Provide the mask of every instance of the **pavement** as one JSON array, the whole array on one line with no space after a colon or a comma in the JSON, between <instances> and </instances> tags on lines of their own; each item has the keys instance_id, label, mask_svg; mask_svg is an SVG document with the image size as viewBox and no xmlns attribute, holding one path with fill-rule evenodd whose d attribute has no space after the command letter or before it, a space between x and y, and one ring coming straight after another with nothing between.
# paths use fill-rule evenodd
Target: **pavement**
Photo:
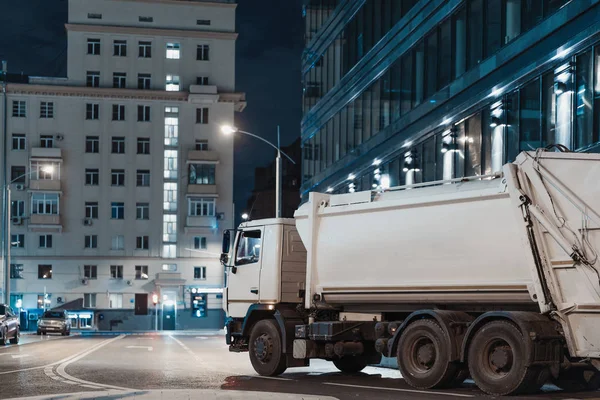
<instances>
[{"instance_id":1,"label":"pavement","mask_svg":"<svg viewBox=\"0 0 600 400\"><path fill-rule=\"evenodd\" d=\"M233 399L331 400L335 399L382 400L471 398L476 399L490 398L477 389L473 383L468 381L459 388L448 390L417 390L407 385L397 370L369 367L359 374L349 375L340 373L330 362L313 360L310 367L288 369L282 376L269 378L258 376L251 367L247 353L229 353L223 336L198 333L182 335L162 332L147 335L125 334L106 336L37 337L32 335L32 342L0 348L0 399L119 399L123 398L142 399ZM531 396L512 399L600 399L600 392L566 393L553 386L545 386L541 392Z\"/></svg>"}]
</instances>

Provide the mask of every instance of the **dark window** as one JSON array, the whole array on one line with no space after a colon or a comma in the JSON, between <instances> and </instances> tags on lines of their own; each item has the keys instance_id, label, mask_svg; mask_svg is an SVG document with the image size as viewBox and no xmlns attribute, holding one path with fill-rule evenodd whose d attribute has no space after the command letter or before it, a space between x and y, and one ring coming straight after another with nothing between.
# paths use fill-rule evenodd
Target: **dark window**
<instances>
[{"instance_id":1,"label":"dark window","mask_svg":"<svg viewBox=\"0 0 600 400\"><path fill-rule=\"evenodd\" d=\"M457 78L463 74L466 70L467 50L467 39L466 12L466 8L463 8L452 16L453 29L453 46L452 50L454 57L453 64L452 62L453 77Z\"/></svg>"},{"instance_id":2,"label":"dark window","mask_svg":"<svg viewBox=\"0 0 600 400\"><path fill-rule=\"evenodd\" d=\"M44 234L46 235L40 235L39 238L39 247L42 248L52 248L52 235L48 234Z\"/></svg>"},{"instance_id":3,"label":"dark window","mask_svg":"<svg viewBox=\"0 0 600 400\"><path fill-rule=\"evenodd\" d=\"M111 170L111 185L114 186L124 186L125 175L125 171L121 169L115 169Z\"/></svg>"},{"instance_id":4,"label":"dark window","mask_svg":"<svg viewBox=\"0 0 600 400\"><path fill-rule=\"evenodd\" d=\"M89 120L98 120L99 118L99 104L92 104L88 103L87 105L86 103L86 119Z\"/></svg>"},{"instance_id":5,"label":"dark window","mask_svg":"<svg viewBox=\"0 0 600 400\"><path fill-rule=\"evenodd\" d=\"M215 185L215 169L216 169L214 164L190 164L189 169L189 184L202 184Z\"/></svg>"},{"instance_id":6,"label":"dark window","mask_svg":"<svg viewBox=\"0 0 600 400\"><path fill-rule=\"evenodd\" d=\"M438 52L438 40L437 31L435 31L425 38L425 52L426 56L425 65L426 70L425 77L425 99L430 97L437 91L437 76L438 62L437 58Z\"/></svg>"},{"instance_id":7,"label":"dark window","mask_svg":"<svg viewBox=\"0 0 600 400\"><path fill-rule=\"evenodd\" d=\"M98 239L97 235L85 235L84 240L84 247L86 248L93 249L97 248L97 243Z\"/></svg>"},{"instance_id":8,"label":"dark window","mask_svg":"<svg viewBox=\"0 0 600 400\"><path fill-rule=\"evenodd\" d=\"M12 166L11 169L11 183L25 183L26 179L26 167L24 166Z\"/></svg>"},{"instance_id":9,"label":"dark window","mask_svg":"<svg viewBox=\"0 0 600 400\"><path fill-rule=\"evenodd\" d=\"M98 71L87 71L86 76L86 86L89 87L99 87L100 79L100 72Z\"/></svg>"},{"instance_id":10,"label":"dark window","mask_svg":"<svg viewBox=\"0 0 600 400\"><path fill-rule=\"evenodd\" d=\"M12 116L15 117L26 117L26 102L24 101L13 101L12 104Z\"/></svg>"},{"instance_id":11,"label":"dark window","mask_svg":"<svg viewBox=\"0 0 600 400\"><path fill-rule=\"evenodd\" d=\"M148 220L149 218L149 203L137 203L136 206L136 219L141 220Z\"/></svg>"},{"instance_id":12,"label":"dark window","mask_svg":"<svg viewBox=\"0 0 600 400\"><path fill-rule=\"evenodd\" d=\"M38 265L38 279L52 279L52 265Z\"/></svg>"},{"instance_id":13,"label":"dark window","mask_svg":"<svg viewBox=\"0 0 600 400\"><path fill-rule=\"evenodd\" d=\"M442 23L439 29L439 42L438 51L439 55L438 60L438 90L448 85L451 79L452 65L452 43L451 20L449 19Z\"/></svg>"},{"instance_id":14,"label":"dark window","mask_svg":"<svg viewBox=\"0 0 600 400\"><path fill-rule=\"evenodd\" d=\"M503 25L502 21L504 0L485 0L485 22L483 22L485 36L484 41L484 59L490 56L503 46L504 38ZM507 6L507 10L514 10L518 13L520 13L519 7L516 5ZM516 23L515 28L518 34L520 27ZM507 34L506 38L510 40L509 37L510 32L506 31Z\"/></svg>"},{"instance_id":15,"label":"dark window","mask_svg":"<svg viewBox=\"0 0 600 400\"><path fill-rule=\"evenodd\" d=\"M114 104L112 107L112 120L115 121L124 121L125 119L125 105Z\"/></svg>"},{"instance_id":16,"label":"dark window","mask_svg":"<svg viewBox=\"0 0 600 400\"><path fill-rule=\"evenodd\" d=\"M115 72L114 74L113 72L113 87L116 88L126 88L126 73L119 73Z\"/></svg>"},{"instance_id":17,"label":"dark window","mask_svg":"<svg viewBox=\"0 0 600 400\"><path fill-rule=\"evenodd\" d=\"M146 280L149 278L148 273L148 266L146 265L138 265L136 266L135 267L135 279L142 280ZM145 241L146 247L139 247L137 248L144 249L148 249L147 243L148 237L146 236L142 236L144 237L138 237L138 245L139 243L139 239L141 238L145 238L146 242Z\"/></svg>"},{"instance_id":18,"label":"dark window","mask_svg":"<svg viewBox=\"0 0 600 400\"><path fill-rule=\"evenodd\" d=\"M125 152L125 138L123 137L113 137L111 143L111 147L113 155L114 154L124 154Z\"/></svg>"},{"instance_id":19,"label":"dark window","mask_svg":"<svg viewBox=\"0 0 600 400\"><path fill-rule=\"evenodd\" d=\"M122 202L112 202L111 205L111 219L124 219L124 203Z\"/></svg>"},{"instance_id":20,"label":"dark window","mask_svg":"<svg viewBox=\"0 0 600 400\"><path fill-rule=\"evenodd\" d=\"M87 16L88 19L102 19L102 14L96 13L88 13Z\"/></svg>"},{"instance_id":21,"label":"dark window","mask_svg":"<svg viewBox=\"0 0 600 400\"><path fill-rule=\"evenodd\" d=\"M114 40L113 43L113 54L114 56L118 56L125 57L127 54L127 44L126 40Z\"/></svg>"},{"instance_id":22,"label":"dark window","mask_svg":"<svg viewBox=\"0 0 600 400\"><path fill-rule=\"evenodd\" d=\"M54 140L54 136L50 135L41 135L40 138L40 147L45 148L53 148Z\"/></svg>"},{"instance_id":23,"label":"dark window","mask_svg":"<svg viewBox=\"0 0 600 400\"><path fill-rule=\"evenodd\" d=\"M208 151L209 149L208 144L208 140L196 140L195 146L195 150L200 151Z\"/></svg>"},{"instance_id":24,"label":"dark window","mask_svg":"<svg viewBox=\"0 0 600 400\"><path fill-rule=\"evenodd\" d=\"M40 118L53 118L54 114L54 103L52 102L46 102L42 101L41 103L40 101Z\"/></svg>"},{"instance_id":25,"label":"dark window","mask_svg":"<svg viewBox=\"0 0 600 400\"><path fill-rule=\"evenodd\" d=\"M208 124L209 120L209 108L205 107L201 108L197 108L196 111L196 123L199 124Z\"/></svg>"},{"instance_id":26,"label":"dark window","mask_svg":"<svg viewBox=\"0 0 600 400\"><path fill-rule=\"evenodd\" d=\"M469 69L477 65L482 61L483 57L483 0L470 0L468 4L468 67Z\"/></svg>"},{"instance_id":27,"label":"dark window","mask_svg":"<svg viewBox=\"0 0 600 400\"><path fill-rule=\"evenodd\" d=\"M206 278L206 267L194 267L194 279L197 280L205 280Z\"/></svg>"},{"instance_id":28,"label":"dark window","mask_svg":"<svg viewBox=\"0 0 600 400\"><path fill-rule=\"evenodd\" d=\"M150 106L144 105L138 105L138 109L137 107L138 113L138 122L149 122L150 120L150 110L151 110Z\"/></svg>"},{"instance_id":29,"label":"dark window","mask_svg":"<svg viewBox=\"0 0 600 400\"><path fill-rule=\"evenodd\" d=\"M541 90L540 79L538 78L532 82L524 86L520 92L520 143L519 145L520 151L530 151L535 150L542 146L541 129L541 99L540 94ZM591 134L591 125L590 132Z\"/></svg>"},{"instance_id":30,"label":"dark window","mask_svg":"<svg viewBox=\"0 0 600 400\"><path fill-rule=\"evenodd\" d=\"M123 266L121 265L111 265L110 268L110 273L111 279L123 279Z\"/></svg>"},{"instance_id":31,"label":"dark window","mask_svg":"<svg viewBox=\"0 0 600 400\"><path fill-rule=\"evenodd\" d=\"M197 48L197 60L206 61L210 60L209 59L209 45L198 45Z\"/></svg>"},{"instance_id":32,"label":"dark window","mask_svg":"<svg viewBox=\"0 0 600 400\"><path fill-rule=\"evenodd\" d=\"M15 150L25 150L26 148L26 138L25 134L12 134L12 149Z\"/></svg>"},{"instance_id":33,"label":"dark window","mask_svg":"<svg viewBox=\"0 0 600 400\"><path fill-rule=\"evenodd\" d=\"M88 185L94 185L94 186L99 184L99 170L97 169L86 169L85 172L85 184Z\"/></svg>"},{"instance_id":34,"label":"dark window","mask_svg":"<svg viewBox=\"0 0 600 400\"><path fill-rule=\"evenodd\" d=\"M207 25L211 25L211 21L210 20L202 19L197 19L197 25L202 25L206 26Z\"/></svg>"},{"instance_id":35,"label":"dark window","mask_svg":"<svg viewBox=\"0 0 600 400\"><path fill-rule=\"evenodd\" d=\"M90 279L97 279L97 266L95 265L84 265L84 277Z\"/></svg>"},{"instance_id":36,"label":"dark window","mask_svg":"<svg viewBox=\"0 0 600 400\"><path fill-rule=\"evenodd\" d=\"M151 74L138 74L138 89L151 89Z\"/></svg>"},{"instance_id":37,"label":"dark window","mask_svg":"<svg viewBox=\"0 0 600 400\"><path fill-rule=\"evenodd\" d=\"M25 215L25 202L22 200L13 200L11 203L11 217L21 217Z\"/></svg>"},{"instance_id":38,"label":"dark window","mask_svg":"<svg viewBox=\"0 0 600 400\"><path fill-rule=\"evenodd\" d=\"M593 123L594 115L593 111L594 97L594 77L592 52L591 50L577 56L575 70L576 74L575 78L576 82L575 99L576 112L575 115L575 148L580 149L594 143L594 134ZM600 67L596 66L598 73L600 73ZM596 91L598 87L596 82ZM600 113L597 109L596 113ZM596 77L597 81L600 78Z\"/></svg>"},{"instance_id":39,"label":"dark window","mask_svg":"<svg viewBox=\"0 0 600 400\"><path fill-rule=\"evenodd\" d=\"M194 237L194 249L207 249L207 238L205 237Z\"/></svg>"},{"instance_id":40,"label":"dark window","mask_svg":"<svg viewBox=\"0 0 600 400\"><path fill-rule=\"evenodd\" d=\"M138 49L139 51L138 56L141 58L151 58L152 52L152 43L147 41L142 41L138 42Z\"/></svg>"},{"instance_id":41,"label":"dark window","mask_svg":"<svg viewBox=\"0 0 600 400\"><path fill-rule=\"evenodd\" d=\"M24 248L25 246L25 238L24 234L12 234L11 237L11 247L16 248Z\"/></svg>"},{"instance_id":42,"label":"dark window","mask_svg":"<svg viewBox=\"0 0 600 400\"><path fill-rule=\"evenodd\" d=\"M137 186L140 186L145 187L150 186L150 171L148 170L137 170L136 178L136 182Z\"/></svg>"},{"instance_id":43,"label":"dark window","mask_svg":"<svg viewBox=\"0 0 600 400\"><path fill-rule=\"evenodd\" d=\"M10 278L13 279L23 279L24 277L24 269L23 264L11 264L10 267Z\"/></svg>"},{"instance_id":44,"label":"dark window","mask_svg":"<svg viewBox=\"0 0 600 400\"><path fill-rule=\"evenodd\" d=\"M196 78L196 84L199 85L208 85L208 77L204 76L201 76Z\"/></svg>"},{"instance_id":45,"label":"dark window","mask_svg":"<svg viewBox=\"0 0 600 400\"><path fill-rule=\"evenodd\" d=\"M85 205L85 218L92 219L98 219L98 212L99 208L98 206L98 202L86 202Z\"/></svg>"},{"instance_id":46,"label":"dark window","mask_svg":"<svg viewBox=\"0 0 600 400\"><path fill-rule=\"evenodd\" d=\"M139 22L153 22L153 17L145 16L139 16Z\"/></svg>"},{"instance_id":47,"label":"dark window","mask_svg":"<svg viewBox=\"0 0 600 400\"><path fill-rule=\"evenodd\" d=\"M136 237L136 249L148 250L149 248L149 236L140 236Z\"/></svg>"},{"instance_id":48,"label":"dark window","mask_svg":"<svg viewBox=\"0 0 600 400\"><path fill-rule=\"evenodd\" d=\"M99 145L99 137L95 136L88 136L86 137L85 146L85 152L88 153L99 153L100 146Z\"/></svg>"},{"instance_id":49,"label":"dark window","mask_svg":"<svg viewBox=\"0 0 600 400\"><path fill-rule=\"evenodd\" d=\"M150 154L150 139L148 138L138 138L137 141L137 154Z\"/></svg>"},{"instance_id":50,"label":"dark window","mask_svg":"<svg viewBox=\"0 0 600 400\"><path fill-rule=\"evenodd\" d=\"M87 54L90 55L100 55L100 49L101 44L100 39L88 39L87 42Z\"/></svg>"}]
</instances>

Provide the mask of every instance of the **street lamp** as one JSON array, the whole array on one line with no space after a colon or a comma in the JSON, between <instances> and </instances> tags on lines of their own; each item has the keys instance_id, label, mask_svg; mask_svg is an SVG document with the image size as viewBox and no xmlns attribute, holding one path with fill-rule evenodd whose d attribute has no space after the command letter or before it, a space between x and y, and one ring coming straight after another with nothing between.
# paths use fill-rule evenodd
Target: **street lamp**
<instances>
[{"instance_id":1,"label":"street lamp","mask_svg":"<svg viewBox=\"0 0 600 400\"><path fill-rule=\"evenodd\" d=\"M249 132L243 131L233 126L229 125L222 125L221 128L221 132L226 135L230 135L238 132L244 134L251 136L264 142L277 150L276 165L276 218L281 218L281 196L282 192L281 187L281 154L283 154L292 164L296 164L293 159L280 149L280 138L279 125L277 131L277 146L264 138Z\"/></svg>"},{"instance_id":2,"label":"street lamp","mask_svg":"<svg viewBox=\"0 0 600 400\"><path fill-rule=\"evenodd\" d=\"M10 185L15 182L24 177L27 177L37 172L37 170L34 170L16 177L3 186L2 189L5 201L2 211L2 221L3 225L2 229L3 233L2 248L2 263L4 270L4 302L10 306L10 249L12 244L10 238L10 233L9 214L11 198L10 195ZM54 171L54 166L49 164L40 167L40 171L45 173L52 174Z\"/></svg>"},{"instance_id":3,"label":"street lamp","mask_svg":"<svg viewBox=\"0 0 600 400\"><path fill-rule=\"evenodd\" d=\"M241 218L245 221L247 221L249 217L250 216L246 213L243 213L241 216Z\"/></svg>"}]
</instances>

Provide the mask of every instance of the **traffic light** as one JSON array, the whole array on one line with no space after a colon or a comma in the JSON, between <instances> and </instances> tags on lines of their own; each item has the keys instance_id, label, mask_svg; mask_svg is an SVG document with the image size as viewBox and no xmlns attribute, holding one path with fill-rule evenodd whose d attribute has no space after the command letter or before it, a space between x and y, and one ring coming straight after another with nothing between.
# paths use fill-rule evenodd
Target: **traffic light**
<instances>
[{"instance_id":1,"label":"traffic light","mask_svg":"<svg viewBox=\"0 0 600 400\"><path fill-rule=\"evenodd\" d=\"M155 306L158 304L158 296L157 294L153 294L152 297L152 301Z\"/></svg>"}]
</instances>

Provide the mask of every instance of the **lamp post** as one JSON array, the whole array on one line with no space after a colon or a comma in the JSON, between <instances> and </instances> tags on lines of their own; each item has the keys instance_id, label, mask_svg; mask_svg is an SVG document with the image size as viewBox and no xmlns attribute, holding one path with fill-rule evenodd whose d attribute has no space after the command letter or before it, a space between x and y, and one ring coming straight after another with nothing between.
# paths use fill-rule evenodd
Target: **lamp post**
<instances>
[{"instance_id":1,"label":"lamp post","mask_svg":"<svg viewBox=\"0 0 600 400\"><path fill-rule=\"evenodd\" d=\"M280 136L279 125L277 128L277 146L264 138L249 132L244 131L240 130L235 127L227 125L223 125L221 128L222 133L229 135L237 132L245 134L253 137L262 141L266 143L277 150L276 165L276 215L275 213L276 218L281 218L281 197L282 193L281 182L281 155L283 154L292 164L296 164L292 158L280 149Z\"/></svg>"},{"instance_id":2,"label":"lamp post","mask_svg":"<svg viewBox=\"0 0 600 400\"><path fill-rule=\"evenodd\" d=\"M9 219L10 200L11 202L10 185L23 177L27 177L38 171L36 170L25 174L23 174L13 179L2 187L3 195L6 204L3 204L2 215L3 230L4 236L2 244L2 263L4 270L4 303L10 306L10 250L12 245ZM50 174L54 173L54 168L51 164L40 168L40 171Z\"/></svg>"}]
</instances>

